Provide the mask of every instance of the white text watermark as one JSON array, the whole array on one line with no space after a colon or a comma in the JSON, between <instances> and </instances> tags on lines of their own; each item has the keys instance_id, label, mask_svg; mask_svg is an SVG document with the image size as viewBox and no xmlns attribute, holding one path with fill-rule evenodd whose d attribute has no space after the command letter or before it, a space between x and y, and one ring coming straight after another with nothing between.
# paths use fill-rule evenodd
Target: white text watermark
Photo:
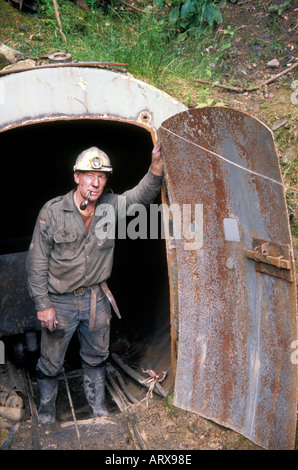
<instances>
[{"instance_id":1,"label":"white text watermark","mask_svg":"<svg viewBox=\"0 0 298 470\"><path fill-rule=\"evenodd\" d=\"M147 208L141 204L133 204L127 207L125 195L118 198L118 204L116 208L112 205L108 203L99 205L96 209L95 215L100 218L95 227L95 233L98 239L102 240L109 239L124 239L128 238L134 240L138 238L143 239L153 239L180 240L183 244L184 250L199 250L203 245L203 204L173 204L169 206L166 204L152 204Z\"/></svg>"}]
</instances>

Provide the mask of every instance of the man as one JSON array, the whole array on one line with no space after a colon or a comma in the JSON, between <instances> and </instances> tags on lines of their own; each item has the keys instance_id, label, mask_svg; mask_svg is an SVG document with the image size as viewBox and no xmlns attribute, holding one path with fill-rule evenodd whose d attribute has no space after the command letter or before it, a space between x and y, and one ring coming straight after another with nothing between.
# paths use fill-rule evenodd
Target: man
<instances>
[{"instance_id":1,"label":"man","mask_svg":"<svg viewBox=\"0 0 298 470\"><path fill-rule=\"evenodd\" d=\"M40 395L39 420L41 424L55 423L55 406L58 384L58 376L63 370L64 359L70 339L77 328L79 336L85 394L91 410L91 417L108 415L105 405L105 363L109 353L109 339L111 310L107 294L111 300L111 295L105 282L111 274L113 259L114 241L112 237L98 236L98 228L103 218L101 207L108 205L117 211L119 198L125 201L126 208L135 203L147 205L153 202L160 190L163 168L160 151L160 144L158 141L153 149L151 165L148 172L135 188L127 191L120 196L105 190L108 176L113 170L108 156L102 151L95 147L86 150L79 155L74 166L76 189L65 195L53 199L44 205L38 217L28 255L26 264L28 275L29 292L34 301L38 318L42 326L41 347L41 354L36 367Z\"/></svg>"}]
</instances>

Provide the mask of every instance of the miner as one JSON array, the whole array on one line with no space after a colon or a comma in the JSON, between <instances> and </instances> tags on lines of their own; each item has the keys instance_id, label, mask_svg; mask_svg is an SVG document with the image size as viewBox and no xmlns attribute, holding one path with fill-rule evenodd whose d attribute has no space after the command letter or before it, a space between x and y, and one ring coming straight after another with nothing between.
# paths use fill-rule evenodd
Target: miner
<instances>
[{"instance_id":1,"label":"miner","mask_svg":"<svg viewBox=\"0 0 298 470\"><path fill-rule=\"evenodd\" d=\"M38 215L26 262L29 292L34 302L41 328L41 352L36 368L37 379L40 395L39 420L41 424L55 423L55 406L58 384L58 377L63 371L64 358L71 338L77 329L78 334L85 395L90 407L92 417L104 416L108 414L105 404L105 366L109 351L109 341L111 310L111 302L117 312L114 299L106 283L111 274L114 248L114 239L110 237L97 237L96 227L100 226L103 210L96 210L103 205L111 205L117 213L119 196L106 188L108 178L112 171L112 165L106 153L96 147L91 147L79 154L75 162L74 171L75 189L63 196L58 196L45 204ZM151 165L146 174L134 188L123 193L127 208L133 204L142 204L147 206L154 201L160 190L163 170L159 141L153 147Z\"/></svg>"}]
</instances>

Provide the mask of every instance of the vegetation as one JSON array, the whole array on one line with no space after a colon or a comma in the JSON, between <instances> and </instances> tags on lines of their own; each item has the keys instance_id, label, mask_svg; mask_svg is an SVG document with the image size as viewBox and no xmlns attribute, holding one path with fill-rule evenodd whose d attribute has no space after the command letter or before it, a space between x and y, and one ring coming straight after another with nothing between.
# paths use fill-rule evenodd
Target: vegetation
<instances>
[{"instance_id":1,"label":"vegetation","mask_svg":"<svg viewBox=\"0 0 298 470\"><path fill-rule=\"evenodd\" d=\"M66 38L66 43L60 35L52 0L41 0L38 7L38 13L34 15L23 15L22 19L25 23L25 28L31 32L34 23L34 31L28 35L21 29L12 32L10 44L22 43L22 51L32 57L38 57L46 54L51 50L68 50L76 61L96 61L129 63L129 71L137 77L143 78L160 87L171 75L177 78L209 78L216 79L220 74L220 64L231 44L232 31L211 28L216 20L220 20L219 15L210 15L215 4L209 1L205 1L171 2L182 5L182 16L188 3L201 5L201 16L199 10L188 19L188 15L184 16L184 23L173 15L173 8L168 11L164 2L157 1L151 5L144 4L141 12L123 8L120 1L108 3L108 6L102 7L93 0L87 0L91 11L83 11L68 0L59 0L59 8L63 32ZM195 35L196 43L191 39ZM215 11L220 11L218 6Z\"/></svg>"},{"instance_id":2,"label":"vegetation","mask_svg":"<svg viewBox=\"0 0 298 470\"><path fill-rule=\"evenodd\" d=\"M173 82L177 83L180 89L185 89L185 82L197 79L205 79L213 83L218 81L227 70L226 60L238 32L244 25L221 27L224 8L228 2L233 5L238 0L138 0L137 3L121 0L73 0L88 7L88 11L80 8L69 0L57 0L62 24L63 37L59 29L52 0L35 0L36 7L28 14L11 8L4 0L0 0L0 40L6 44L19 49L30 57L37 58L48 54L52 51L68 49L75 61L86 61L116 62L128 64L129 73L163 89L168 88L169 93L173 92ZM182 96L182 100L188 105L195 106L205 104L208 91L204 86L202 93L198 98L191 93ZM130 3L138 5L131 10ZM9 0L16 3L21 0Z\"/></svg>"}]
</instances>

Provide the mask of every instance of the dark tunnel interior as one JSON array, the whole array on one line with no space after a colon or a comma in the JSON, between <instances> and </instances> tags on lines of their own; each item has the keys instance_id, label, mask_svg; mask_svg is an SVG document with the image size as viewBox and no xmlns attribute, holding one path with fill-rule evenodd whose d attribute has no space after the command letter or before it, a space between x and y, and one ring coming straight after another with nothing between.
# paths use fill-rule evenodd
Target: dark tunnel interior
<instances>
[{"instance_id":1,"label":"dark tunnel interior","mask_svg":"<svg viewBox=\"0 0 298 470\"><path fill-rule=\"evenodd\" d=\"M149 168L153 144L151 135L145 128L121 122L98 120L63 120L23 126L1 133L0 138L2 150L1 167L2 182L1 187L1 198L5 207L5 217L2 221L0 241L0 255L27 251L37 216L43 204L52 198L66 193L75 186L73 178L73 166L77 155L86 148L96 146L102 149L110 156L114 171L109 180L109 185L115 193L121 193L137 184ZM121 339L125 338L124 344L135 350L135 354L151 341L162 344L167 343L170 336L170 310L168 276L165 241L158 239L154 239L116 240L113 272L108 284L117 301L122 317L121 322L113 315L111 333L112 341L121 344ZM155 202L160 204L160 198Z\"/></svg>"}]
</instances>

